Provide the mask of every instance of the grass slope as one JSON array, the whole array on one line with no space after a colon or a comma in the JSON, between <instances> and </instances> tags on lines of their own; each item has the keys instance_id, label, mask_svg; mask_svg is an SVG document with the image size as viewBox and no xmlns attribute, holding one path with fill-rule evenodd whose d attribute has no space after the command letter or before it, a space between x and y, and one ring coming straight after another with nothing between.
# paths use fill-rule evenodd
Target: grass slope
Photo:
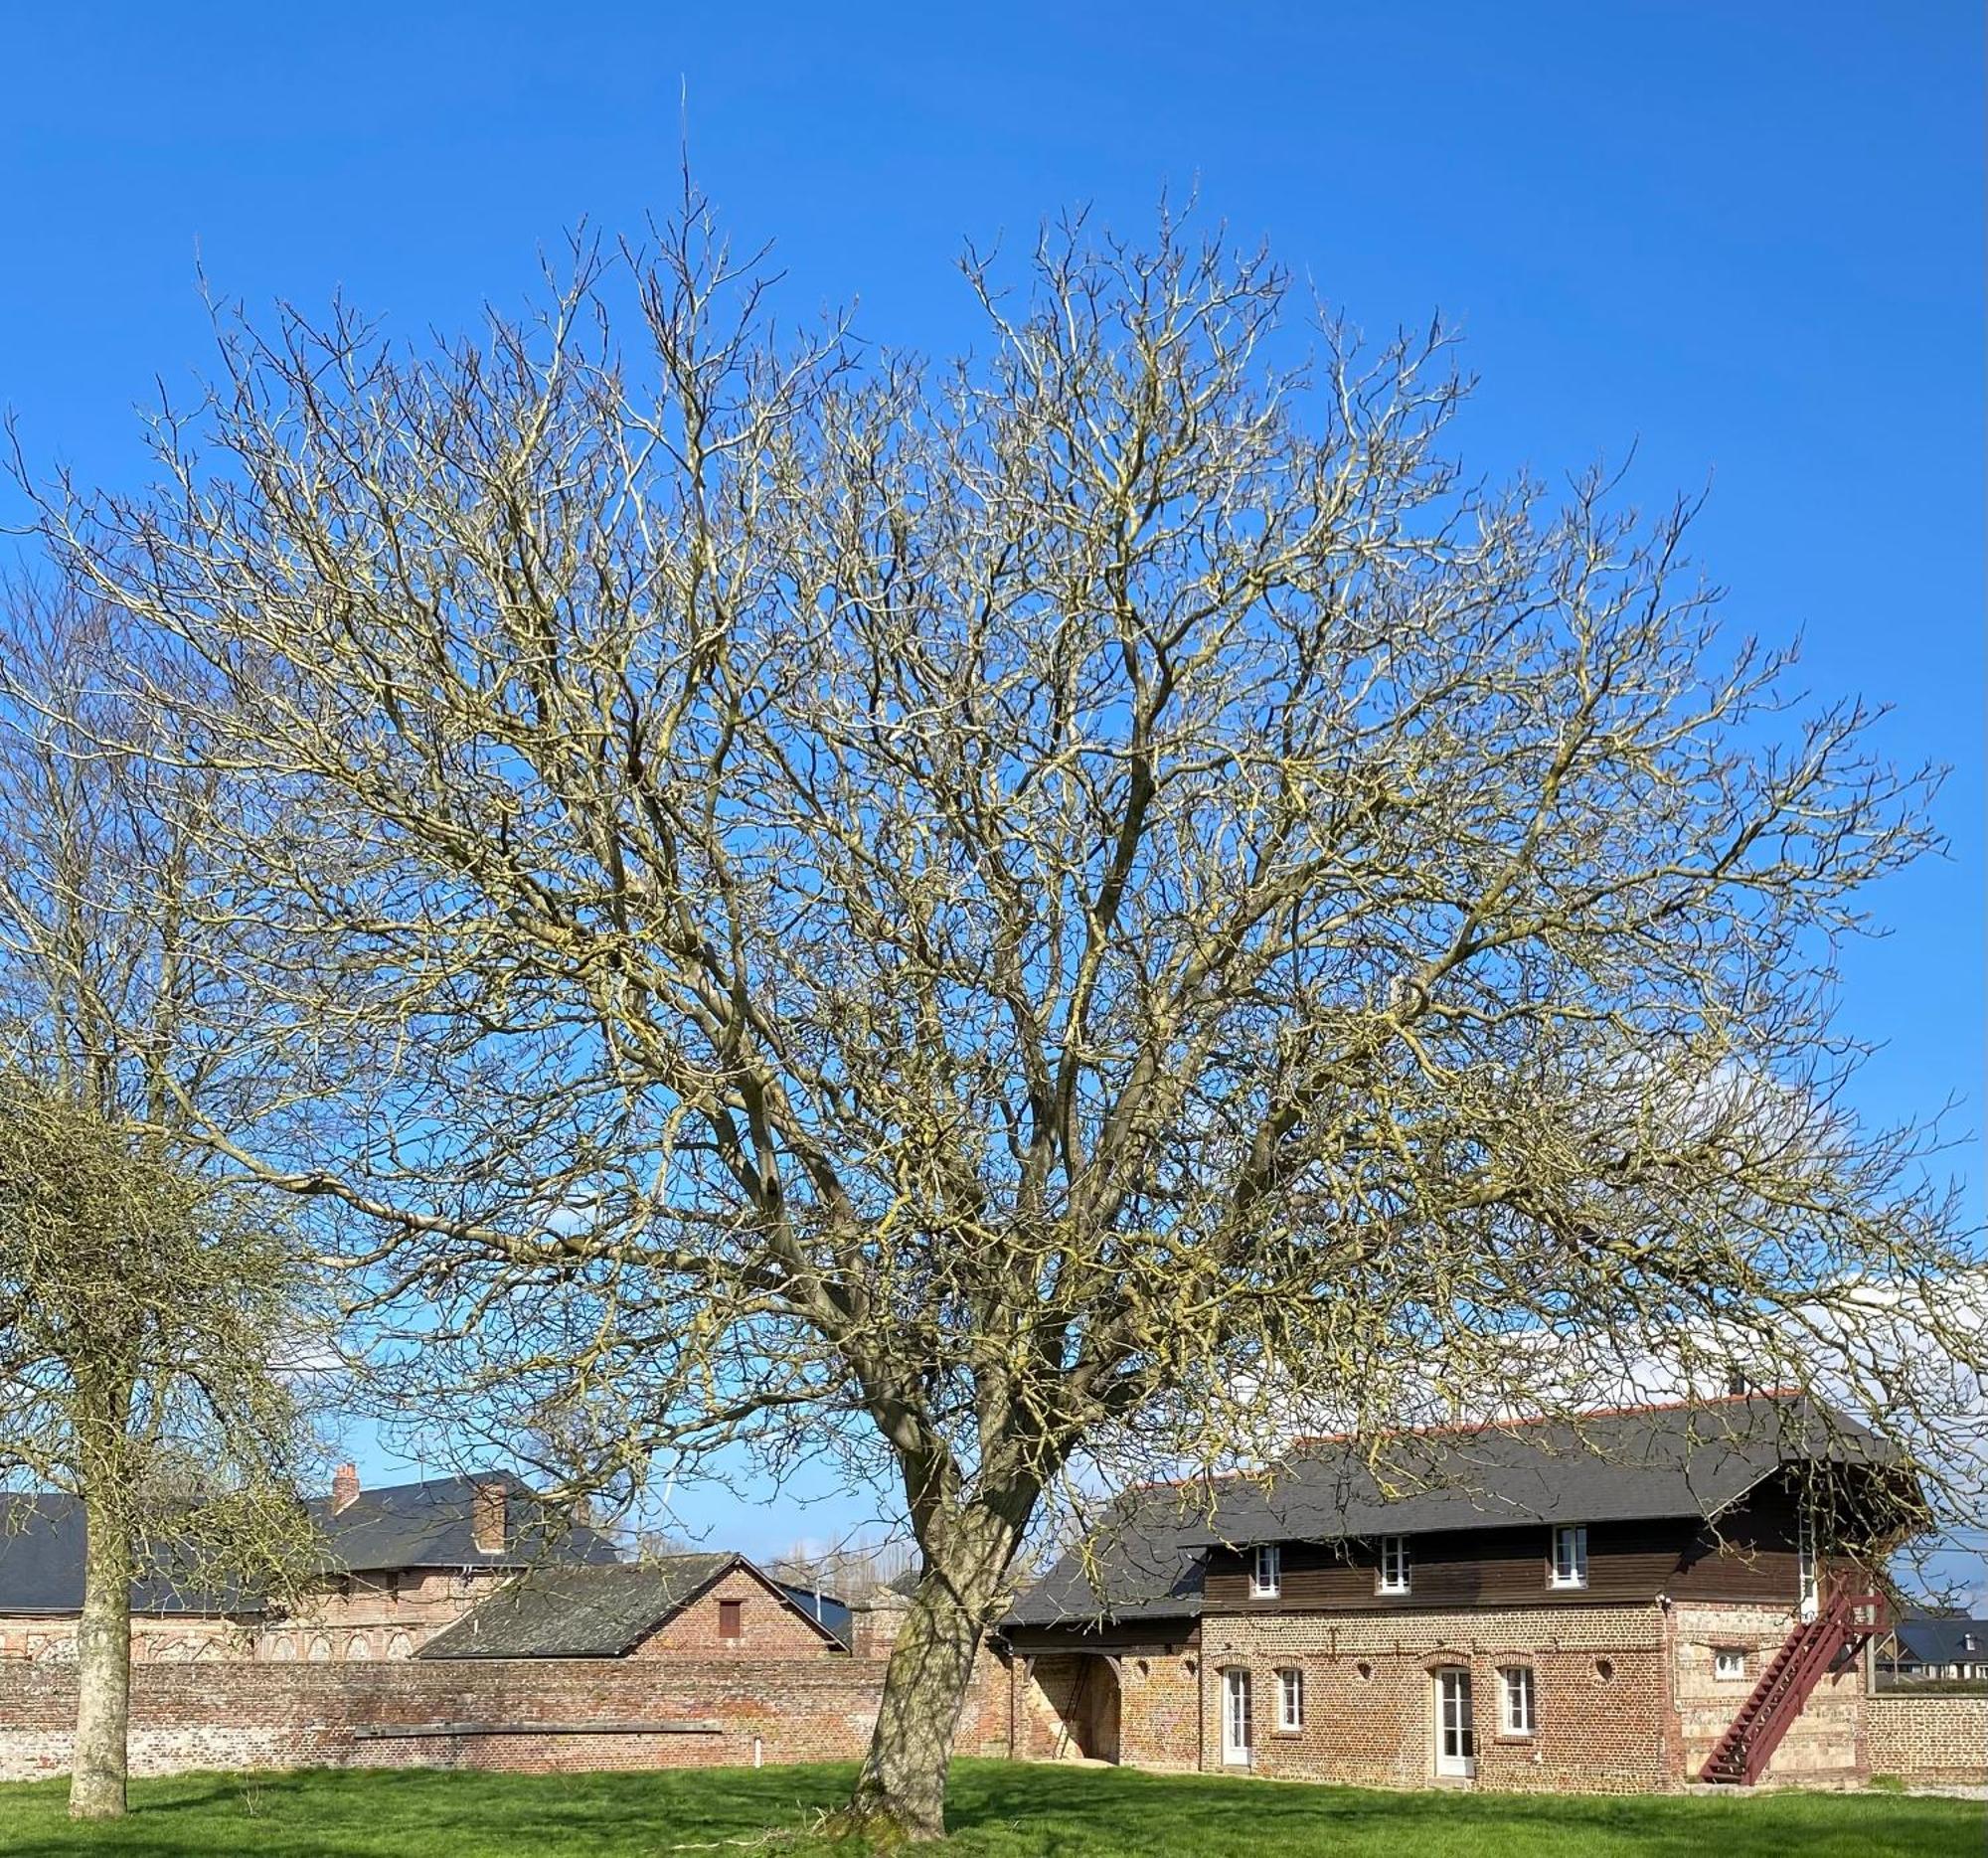
<instances>
[{"instance_id":1,"label":"grass slope","mask_svg":"<svg viewBox=\"0 0 1988 1858\"><path fill-rule=\"evenodd\" d=\"M1392 1792L1089 1769L963 1761L955 1767L947 1850L996 1858L1982 1858L1985 1815L1980 1802L1885 1795L1772 1794L1682 1799ZM274 1775L202 1774L135 1784L132 1816L117 1826L77 1830L65 1819L65 1782L0 1785L0 1852L11 1858L61 1858L87 1852L146 1858L651 1858L691 1851L819 1854L832 1849L808 1840L762 1845L753 1835L794 1826L847 1794L849 1768L819 1767L565 1776L521 1776L407 1771L323 1771Z\"/></svg>"}]
</instances>

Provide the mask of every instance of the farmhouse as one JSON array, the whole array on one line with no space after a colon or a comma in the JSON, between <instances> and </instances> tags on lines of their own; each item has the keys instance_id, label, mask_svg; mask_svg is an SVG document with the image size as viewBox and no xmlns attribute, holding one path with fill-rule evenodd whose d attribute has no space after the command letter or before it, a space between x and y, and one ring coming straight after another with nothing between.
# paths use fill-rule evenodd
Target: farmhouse
<instances>
[{"instance_id":1,"label":"farmhouse","mask_svg":"<svg viewBox=\"0 0 1988 1858\"><path fill-rule=\"evenodd\" d=\"M1907 1526L1914 1490L1876 1438L1791 1396L1770 1394L1588 1415L1580 1419L1396 1435L1375 1464L1344 1438L1301 1442L1274 1476L1134 1490L1117 1507L1101 1541L1067 1556L1011 1609L1003 1631L1021 1695L1021 1753L1359 1782L1636 1790L1774 1777L1851 1781L1867 1774L1860 1651L1882 1620L1872 1571Z\"/></svg>"},{"instance_id":2,"label":"farmhouse","mask_svg":"<svg viewBox=\"0 0 1988 1858\"><path fill-rule=\"evenodd\" d=\"M508 1471L427 1479L366 1491L349 1464L339 1469L330 1495L308 1504L323 1545L323 1569L305 1605L280 1614L251 1596L211 1592L199 1583L189 1558L163 1543L133 1596L133 1662L291 1661L317 1662L411 1657L423 1643L523 1570L546 1564L598 1564L616 1559L607 1539L558 1513ZM82 1605L84 1527L81 1503L67 1495L0 1493L0 1659L65 1660L73 1656L75 1621Z\"/></svg>"}]
</instances>

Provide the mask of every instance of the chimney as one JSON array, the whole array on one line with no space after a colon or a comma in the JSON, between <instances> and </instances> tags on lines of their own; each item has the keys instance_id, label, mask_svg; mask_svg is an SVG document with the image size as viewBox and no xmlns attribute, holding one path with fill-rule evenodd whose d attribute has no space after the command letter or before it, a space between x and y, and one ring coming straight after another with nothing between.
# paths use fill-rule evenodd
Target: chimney
<instances>
[{"instance_id":1,"label":"chimney","mask_svg":"<svg viewBox=\"0 0 1988 1858\"><path fill-rule=\"evenodd\" d=\"M472 1494L471 1509L472 1544L480 1554L501 1554L507 1546L506 1507L506 1489L502 1483L488 1482L477 1485Z\"/></svg>"},{"instance_id":2,"label":"chimney","mask_svg":"<svg viewBox=\"0 0 1988 1858\"><path fill-rule=\"evenodd\" d=\"M337 1466L332 1483L331 1502L331 1513L335 1515L343 1512L357 1500L361 1488L355 1465L349 1461Z\"/></svg>"},{"instance_id":3,"label":"chimney","mask_svg":"<svg viewBox=\"0 0 1988 1858\"><path fill-rule=\"evenodd\" d=\"M849 1649L855 1657L870 1659L888 1659L911 1607L911 1599L883 1586L865 1598L852 1603L849 1632Z\"/></svg>"}]
</instances>

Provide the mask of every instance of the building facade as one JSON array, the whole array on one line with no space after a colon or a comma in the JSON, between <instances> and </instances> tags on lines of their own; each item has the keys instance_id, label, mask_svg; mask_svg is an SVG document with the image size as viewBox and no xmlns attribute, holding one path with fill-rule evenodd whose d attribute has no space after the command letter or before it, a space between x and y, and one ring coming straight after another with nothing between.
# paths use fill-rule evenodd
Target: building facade
<instances>
[{"instance_id":1,"label":"building facade","mask_svg":"<svg viewBox=\"0 0 1988 1858\"><path fill-rule=\"evenodd\" d=\"M295 1605L280 1610L249 1596L213 1594L176 1564L171 1542L160 1543L132 1596L133 1663L311 1662L406 1658L520 1574L542 1565L590 1565L616 1559L608 1540L551 1509L515 1476L501 1471L437 1478L365 1491L350 1465L341 1467L330 1493L307 1504L320 1544L320 1567ZM84 1525L81 1504L71 1497L40 1493L0 1496L0 1659L63 1663L74 1657L75 1624L82 1605Z\"/></svg>"},{"instance_id":2,"label":"building facade","mask_svg":"<svg viewBox=\"0 0 1988 1858\"><path fill-rule=\"evenodd\" d=\"M1867 1568L1904 1500L1875 1441L1797 1402L1761 1397L1595 1416L1575 1426L1516 1426L1404 1436L1379 1468L1344 1439L1300 1445L1272 1479L1133 1493L1100 1541L1060 1563L1005 1622L1022 1753L1372 1784L1645 1791L1710 1779L1857 1782L1869 1774L1860 1650L1876 1625Z\"/></svg>"}]
</instances>

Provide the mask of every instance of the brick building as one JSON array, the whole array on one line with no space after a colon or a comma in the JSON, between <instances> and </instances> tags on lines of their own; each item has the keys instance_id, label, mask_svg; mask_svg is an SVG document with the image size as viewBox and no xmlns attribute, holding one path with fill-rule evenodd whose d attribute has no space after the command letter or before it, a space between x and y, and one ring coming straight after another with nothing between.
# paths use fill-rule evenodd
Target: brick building
<instances>
[{"instance_id":1,"label":"brick building","mask_svg":"<svg viewBox=\"0 0 1988 1858\"><path fill-rule=\"evenodd\" d=\"M1631 1791L1678 1786L1691 1779L1855 1782L1870 1773L1861 1649L1877 1623L1869 1576L1908 1515L1911 1487L1870 1435L1791 1396L1763 1395L1583 1416L1580 1420L1400 1434L1373 1464L1347 1440L1302 1441L1273 1476L1133 1491L1097 1541L1064 1559L1014 1606L1002 1632L1015 1683L1018 1753L1369 1783Z\"/></svg>"},{"instance_id":2,"label":"brick building","mask_svg":"<svg viewBox=\"0 0 1988 1858\"><path fill-rule=\"evenodd\" d=\"M415 1655L425 1660L488 1659L818 1658L848 1653L849 1646L787 1590L736 1553L669 1555L628 1564L552 1566L532 1570L481 1601L459 1619L427 1641Z\"/></svg>"},{"instance_id":3,"label":"brick building","mask_svg":"<svg viewBox=\"0 0 1988 1858\"><path fill-rule=\"evenodd\" d=\"M406 1658L505 1583L536 1566L611 1563L616 1553L607 1539L552 1509L510 1472L486 1472L364 1490L350 1465L341 1467L330 1494L307 1504L322 1547L322 1570L303 1605L280 1613L247 1595L216 1595L191 1580L169 1542L160 1545L132 1597L133 1662L329 1661ZM73 1656L75 1623L82 1604L84 1525L81 1504L69 1496L0 1493L0 1660L65 1661Z\"/></svg>"}]
</instances>

